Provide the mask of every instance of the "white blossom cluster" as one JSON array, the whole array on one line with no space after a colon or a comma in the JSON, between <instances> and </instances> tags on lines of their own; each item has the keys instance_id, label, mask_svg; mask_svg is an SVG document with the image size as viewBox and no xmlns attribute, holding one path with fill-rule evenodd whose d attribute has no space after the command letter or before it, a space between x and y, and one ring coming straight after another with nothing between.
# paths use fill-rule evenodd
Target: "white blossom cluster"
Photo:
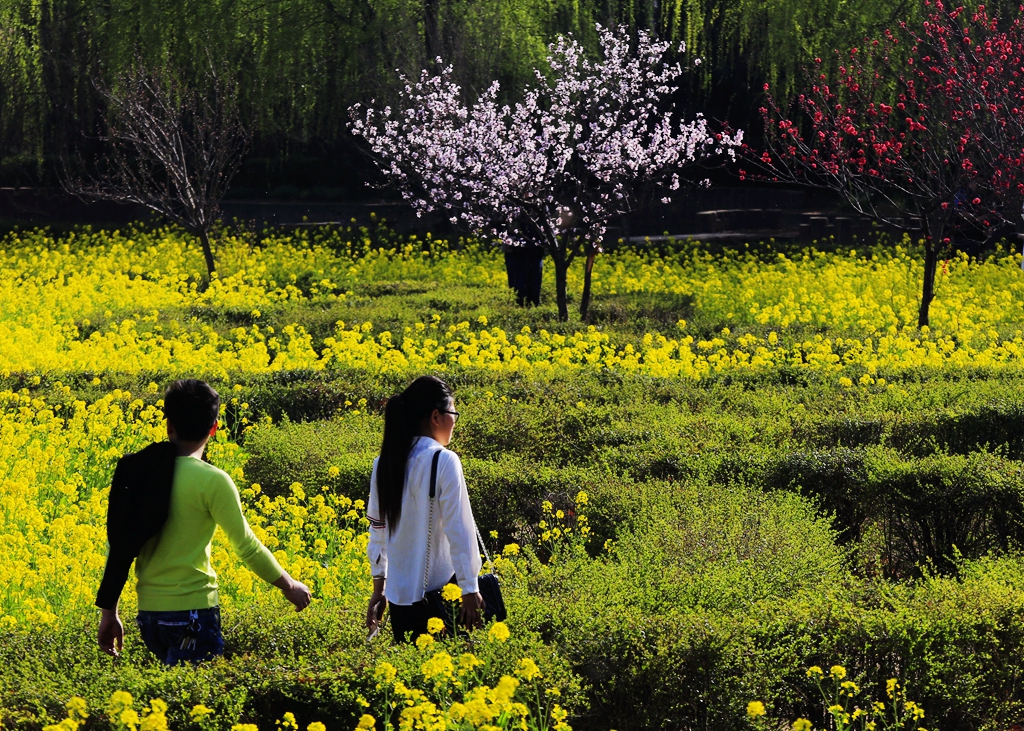
<instances>
[{"instance_id":1,"label":"white blossom cluster","mask_svg":"<svg viewBox=\"0 0 1024 731\"><path fill-rule=\"evenodd\" d=\"M661 187L663 203L680 187L680 175L685 169L724 155L733 156L743 134L713 133L701 114L689 123L677 122L667 104L683 68L663 61L670 45L641 32L632 51L627 30L598 27L602 59L590 60L574 37L562 37L549 47L548 72L536 71L536 84L526 88L515 105L501 105L496 81L469 106L462 102L462 90L453 80L450 65L436 76L424 71L416 84L405 80L401 110L353 107L352 132L364 137L384 173L418 212L445 210L454 224L460 219L473 230L511 245L533 242L548 247L556 257L582 244L597 248L610 218L634 209L639 188Z\"/></svg>"}]
</instances>

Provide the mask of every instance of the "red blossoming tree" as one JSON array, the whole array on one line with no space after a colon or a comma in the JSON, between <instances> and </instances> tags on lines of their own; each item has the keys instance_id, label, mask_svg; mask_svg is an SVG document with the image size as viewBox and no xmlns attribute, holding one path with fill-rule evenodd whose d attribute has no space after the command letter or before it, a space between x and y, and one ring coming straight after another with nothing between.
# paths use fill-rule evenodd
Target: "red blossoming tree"
<instances>
[{"instance_id":1,"label":"red blossoming tree","mask_svg":"<svg viewBox=\"0 0 1024 731\"><path fill-rule=\"evenodd\" d=\"M1020 17L1015 18L1002 30L998 20L988 16L983 4L967 18L963 7L947 10L940 0L935 1L933 14L924 22L922 32L910 32L914 45L921 50L930 71L943 74L948 92L963 109L954 111L954 122L964 126L972 141L977 167L985 176L980 185L992 195L998 213L1005 219L1015 219L1024 201L1024 23Z\"/></svg>"},{"instance_id":2,"label":"red blossoming tree","mask_svg":"<svg viewBox=\"0 0 1024 731\"><path fill-rule=\"evenodd\" d=\"M992 65L985 49L1000 36L996 23L985 16L984 9L968 17L961 9L948 11L939 3L927 3L929 14L919 33L903 25L841 58L838 77L830 80L820 71L793 103L796 121L771 98L762 112L766 123L766 150L752 158L764 178L831 189L842 195L855 210L881 222L924 234L924 270L918 326L928 325L938 258L956 226L968 226L988 233L1008 218L1007 194L1017 195L1022 123L1010 113L1024 107L1011 101L1010 77L1021 70L1020 63L1012 70L1009 55L999 67ZM999 101L985 100L986 88L994 96L996 85L1001 91Z\"/></svg>"}]
</instances>

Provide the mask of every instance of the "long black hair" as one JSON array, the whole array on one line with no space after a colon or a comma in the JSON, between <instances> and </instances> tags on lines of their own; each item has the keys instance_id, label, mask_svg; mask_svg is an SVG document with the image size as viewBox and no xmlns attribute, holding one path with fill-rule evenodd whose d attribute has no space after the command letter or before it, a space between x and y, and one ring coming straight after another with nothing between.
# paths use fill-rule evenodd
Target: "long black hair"
<instances>
[{"instance_id":1,"label":"long black hair","mask_svg":"<svg viewBox=\"0 0 1024 731\"><path fill-rule=\"evenodd\" d=\"M407 462L414 438L435 409L442 410L448 409L453 394L448 385L440 379L432 376L421 376L414 381L401 393L390 398L385 406L383 440L377 467L376 484L378 502L381 518L386 522L390 535L394 532L400 519Z\"/></svg>"}]
</instances>

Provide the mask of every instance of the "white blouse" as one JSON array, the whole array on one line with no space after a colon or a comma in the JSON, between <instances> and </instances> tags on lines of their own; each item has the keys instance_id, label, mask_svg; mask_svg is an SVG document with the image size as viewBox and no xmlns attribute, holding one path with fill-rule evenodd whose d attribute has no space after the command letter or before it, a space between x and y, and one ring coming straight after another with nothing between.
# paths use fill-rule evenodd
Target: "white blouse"
<instances>
[{"instance_id":1,"label":"white blouse","mask_svg":"<svg viewBox=\"0 0 1024 731\"><path fill-rule=\"evenodd\" d=\"M426 582L427 592L441 588L455 575L463 594L477 592L481 561L476 538L476 529L460 459L457 455L430 437L415 437L408 460L401 509L401 517L394 532L390 535L379 508L376 485L378 458L374 460L367 514L370 521L370 538L367 550L373 576L386 578L385 595L389 602L399 605L411 605L423 599L426 556L429 551L429 575ZM430 544L427 544L430 507L429 488L433 454L440 449Z\"/></svg>"}]
</instances>

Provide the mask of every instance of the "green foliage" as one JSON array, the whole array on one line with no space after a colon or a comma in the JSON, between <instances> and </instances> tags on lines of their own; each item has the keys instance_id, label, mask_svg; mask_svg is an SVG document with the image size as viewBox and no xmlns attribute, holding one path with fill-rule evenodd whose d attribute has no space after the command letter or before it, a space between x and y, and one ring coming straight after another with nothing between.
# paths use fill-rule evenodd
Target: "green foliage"
<instances>
[{"instance_id":1,"label":"green foliage","mask_svg":"<svg viewBox=\"0 0 1024 731\"><path fill-rule=\"evenodd\" d=\"M596 560L580 557L554 563L530 583L530 596L547 611L537 610L543 632L559 642L591 685L591 714L612 728L691 727L739 728L744 720L741 702L755 676L741 657L752 649L754 625L749 616L793 597L824 593L845 580L842 553L835 546L827 521L815 518L809 506L794 495L769 495L750 489L691 487L665 483L649 483L632 490L595 495L595 511L608 509L602 503L620 501L625 509L619 535L608 554ZM637 705L637 697L650 699Z\"/></svg>"},{"instance_id":2,"label":"green foliage","mask_svg":"<svg viewBox=\"0 0 1024 731\"><path fill-rule=\"evenodd\" d=\"M897 678L926 712L922 727L995 731L1016 723L1024 709L1024 560L1019 552L1022 506L1020 378L981 368L921 370L883 387L843 388L823 378L714 374L697 382L588 370L527 375L454 368L447 372L461 415L452 446L462 457L474 511L501 570L512 637L502 646L474 637L473 651L491 658L496 673L508 671L523 654L536 659L550 684L560 687L574 729L748 729L747 702L763 701L768 725L803 717L824 729L830 720L805 669L841 662L869 697L885 698L885 679ZM257 612L238 600L224 610L227 657L207 665L166 670L146 653L129 621L126 657L115 664L96 650L94 613L62 617L54 625L0 630L0 723L34 731L63 717L66 699L80 693L98 710L116 688L169 701L172 729L197 729L186 713L195 702L214 708L219 723L255 722L265 729L289 710L303 727L312 721L352 728L362 710L358 700L381 701L371 670L383 658L412 676L422 659L415 647L392 647L388 636L366 644L362 628L363 596L327 597L302 615L264 601ZM214 384L226 399L228 428L246 452L245 483L258 482L268 494L287 494L291 483L365 500L370 466L380 444L382 403L411 378L352 370L239 373ZM445 325L480 315L508 330L554 328L543 308L515 309L501 283L440 287L434 263L383 262L373 276L343 278L352 260L330 261L349 299L275 301L257 318L262 326L301 322L320 340L337 319L383 323L395 333L436 313ZM170 373L110 373L95 383L93 373L9 373L0 384L68 408L76 398L91 402L117 387L152 405ZM640 330L676 327L672 318L688 307L701 338L734 323L700 310L697 302L610 294L600 330L628 342ZM265 276L309 291L327 267L304 233L293 243L310 257L296 264L271 252ZM241 305L164 313L167 320L209 323L218 333L257 319ZM864 336L827 325L795 324L786 337ZM89 464L89 489L100 486L111 465L98 458ZM122 312L95 315L105 323L147 314L130 300ZM341 251L347 241L328 232L320 240ZM552 523L575 531L568 537L551 537ZM1012 313L998 327L1016 328ZM88 722L105 728L102 712Z\"/></svg>"},{"instance_id":3,"label":"green foliage","mask_svg":"<svg viewBox=\"0 0 1024 731\"><path fill-rule=\"evenodd\" d=\"M702 55L705 62L689 76L686 105L758 134L761 84L769 83L779 99L804 84L804 67L818 56L835 65L834 50L846 51L901 21L919 22L922 5L909 0L894 3L839 0L781 0L774 2L707 0L614 0L422 1L418 0L250 0L176 4L58 0L39 5L22 0L0 1L0 90L0 165L10 155L6 177L52 175L41 163L80 143L80 132L94 134L104 111L92 85L93 76L108 84L138 61L151 66L168 64L188 81L199 82L210 63L237 78L243 104L259 127L259 142L236 182L238 195L271 192L284 197L300 194L299 185L310 195L358 195L362 189L349 181L352 149L346 129L350 104L390 100L397 83L395 68L415 76L439 55L452 64L467 93L479 92L497 78L509 95L530 82L557 33L572 33L595 48L594 22L651 30L658 36L687 43L686 61ZM989 4L989 13L1006 18L1019 11L1014 3ZM338 155L348 163L343 167L323 164L323 154ZM428 34L426 16L436 16L437 34Z\"/></svg>"},{"instance_id":4,"label":"green foliage","mask_svg":"<svg viewBox=\"0 0 1024 731\"><path fill-rule=\"evenodd\" d=\"M686 386L625 379L610 387L597 377L539 383L464 382L456 394L465 415L456 433L480 526L500 532L496 547L509 540L535 544L543 499L570 510L577 489L590 493L588 553L571 553L548 565L535 560L507 590L517 599L516 620L564 652L584 681L587 701L573 725L580 728L744 728L746 700L764 698L773 717L825 719L802 670L842 657L860 683L890 675L906 682L928 714L928 727L987 727L1016 713L1021 701L1006 685L1021 662L1007 649L1022 647L1021 562L1015 558L989 559L985 553L1013 549L1020 514L1019 463L987 450L951 455L928 440L907 437L912 453L883 444L892 424L948 423L942 443L951 442L976 415L1015 401L1016 384L988 382L975 393L987 400L971 403L958 383L913 384L846 403L825 399L816 387ZM846 446L825 447L836 432L817 428L845 420L887 425ZM373 427L377 417L343 417L339 421L304 425L309 434ZM589 402L594 417L574 426L575 401ZM914 583L890 584L883 574L923 576ZM563 429L572 430L575 451L557 447ZM254 439L246 443L256 461L262 449ZM270 429L294 434L295 424Z\"/></svg>"},{"instance_id":5,"label":"green foliage","mask_svg":"<svg viewBox=\"0 0 1024 731\"><path fill-rule=\"evenodd\" d=\"M424 657L412 646L392 647L383 643L366 644L360 625L361 607L333 611L315 607L299 616L283 609L277 616L239 610L225 626L226 656L195 667L188 665L167 669L154 659L131 629L127 634L123 659L115 661L96 652L93 620L30 631L0 633L0 684L4 698L0 714L6 728L38 729L64 717L63 704L72 695L84 696L92 712L89 728L112 728L101 711L115 690L127 691L140 701L159 698L169 703L169 728L184 731L200 728L188 713L198 703L213 709L215 727L225 729L236 723L255 723L266 728L288 711L295 714L302 727L319 720L330 728L353 727L363 709L358 700L374 701L379 693L372 671L377 661L386 660L397 666L405 677L416 674ZM501 674L511 674L520 658L528 655L537 662L549 687L559 688L570 707L580 702L579 685L566 662L535 634L524 630L516 633L506 644L487 643L485 630L474 635L471 645L454 639L443 644L453 655L470 650L489 662L493 676L484 679L493 685Z\"/></svg>"},{"instance_id":6,"label":"green foliage","mask_svg":"<svg viewBox=\"0 0 1024 731\"><path fill-rule=\"evenodd\" d=\"M274 429L256 428L246 435L246 447L253 455L247 464L246 475L248 480L260 484L263 491L271 496L286 494L290 484L298 482L308 487L330 486L334 490L349 497L365 499L369 483L371 463L380 447L374 429L360 428L360 421L351 417L340 420L299 423L286 420Z\"/></svg>"}]
</instances>

